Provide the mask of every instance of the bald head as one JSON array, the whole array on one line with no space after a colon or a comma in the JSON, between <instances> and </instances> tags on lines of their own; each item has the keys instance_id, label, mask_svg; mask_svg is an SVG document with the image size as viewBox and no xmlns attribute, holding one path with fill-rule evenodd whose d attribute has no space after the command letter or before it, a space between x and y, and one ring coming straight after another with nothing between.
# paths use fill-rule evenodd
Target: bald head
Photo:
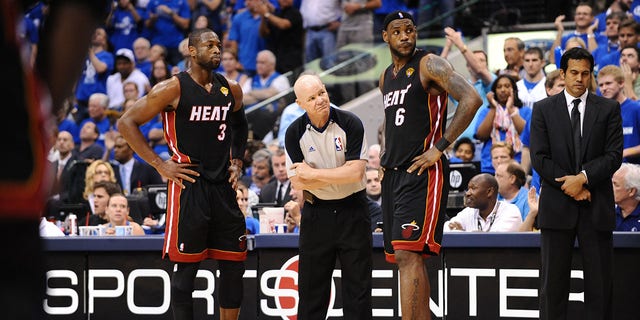
<instances>
[{"instance_id":1,"label":"bald head","mask_svg":"<svg viewBox=\"0 0 640 320\"><path fill-rule=\"evenodd\" d=\"M56 143L56 148L59 152L62 158L66 157L74 148L75 146L73 139L73 137L71 133L67 131L60 131L57 136Z\"/></svg>"},{"instance_id":2,"label":"bald head","mask_svg":"<svg viewBox=\"0 0 640 320\"><path fill-rule=\"evenodd\" d=\"M496 193L498 189L498 185L497 181L493 175L486 173L482 173L475 176L470 180L472 180L477 184L482 186L485 188L493 188Z\"/></svg>"},{"instance_id":3,"label":"bald head","mask_svg":"<svg viewBox=\"0 0 640 320\"><path fill-rule=\"evenodd\" d=\"M306 111L309 118L314 126L318 128L322 127L328 121L330 113L330 100L324 85L318 76L314 75L301 75L294 85L294 91L296 95L296 102L302 109Z\"/></svg>"},{"instance_id":4,"label":"bald head","mask_svg":"<svg viewBox=\"0 0 640 320\"><path fill-rule=\"evenodd\" d=\"M483 173L475 176L469 181L464 201L466 207L475 208L480 210L480 214L484 219L490 214L497 200L498 190L498 184L495 178L489 174Z\"/></svg>"},{"instance_id":5,"label":"bald head","mask_svg":"<svg viewBox=\"0 0 640 320\"><path fill-rule=\"evenodd\" d=\"M304 91L311 89L318 85L323 86L322 82L317 75L306 74L299 77L294 84L294 92L296 96L297 100L304 99L303 94L304 96Z\"/></svg>"}]
</instances>

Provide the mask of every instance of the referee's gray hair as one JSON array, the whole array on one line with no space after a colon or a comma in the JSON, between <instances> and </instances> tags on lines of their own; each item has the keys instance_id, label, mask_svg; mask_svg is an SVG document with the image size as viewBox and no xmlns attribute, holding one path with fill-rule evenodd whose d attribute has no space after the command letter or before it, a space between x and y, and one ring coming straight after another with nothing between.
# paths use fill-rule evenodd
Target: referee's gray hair
<instances>
[{"instance_id":1,"label":"referee's gray hair","mask_svg":"<svg viewBox=\"0 0 640 320\"><path fill-rule=\"evenodd\" d=\"M634 199L640 201L640 165L636 164L628 163L622 163L620 168L617 170L624 170L623 178L624 180L624 185L627 190L635 188L636 192Z\"/></svg>"},{"instance_id":2,"label":"referee's gray hair","mask_svg":"<svg viewBox=\"0 0 640 320\"><path fill-rule=\"evenodd\" d=\"M300 100L300 95L301 87L306 86L312 85L314 81L315 82L319 82L323 87L325 85L317 74L306 74L302 75L302 73L295 82L293 86L295 97L296 95L296 103L299 98Z\"/></svg>"}]
</instances>

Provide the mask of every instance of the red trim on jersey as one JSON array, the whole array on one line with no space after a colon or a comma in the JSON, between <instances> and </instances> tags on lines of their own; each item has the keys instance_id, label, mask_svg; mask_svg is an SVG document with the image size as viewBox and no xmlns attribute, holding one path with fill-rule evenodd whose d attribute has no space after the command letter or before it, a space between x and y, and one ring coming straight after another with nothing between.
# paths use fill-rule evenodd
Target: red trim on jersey
<instances>
[{"instance_id":1,"label":"red trim on jersey","mask_svg":"<svg viewBox=\"0 0 640 320\"><path fill-rule=\"evenodd\" d=\"M25 92L27 113L29 114L29 125L28 132L31 143L31 149L33 157L33 169L28 179L21 181L0 181L0 216L5 216L22 217L30 219L39 219L43 210L49 187L52 181L48 177L46 163L46 150L48 150L48 141L43 137L50 137L49 128L44 119L43 111L40 107L40 94L36 88L34 76L26 75L25 84L25 90L32 90ZM41 108L48 110L48 108Z\"/></svg>"},{"instance_id":2,"label":"red trim on jersey","mask_svg":"<svg viewBox=\"0 0 640 320\"><path fill-rule=\"evenodd\" d=\"M436 229L441 205L443 181L442 175L443 173L443 166L442 161L437 161L433 166L429 167L426 171L425 179L428 179L424 211L424 220L420 226L421 230L420 238L413 240L394 240L392 243L394 250L423 251L425 243L431 252L438 255L441 248L441 244L435 241ZM395 258L386 257L387 261L393 260Z\"/></svg>"},{"instance_id":3,"label":"red trim on jersey","mask_svg":"<svg viewBox=\"0 0 640 320\"><path fill-rule=\"evenodd\" d=\"M178 227L180 208L180 197L182 190L174 181L170 180L168 182L168 196L166 216L166 230L164 238L163 253L162 257L164 258L167 252L172 259L180 253L177 247L177 241Z\"/></svg>"},{"instance_id":4,"label":"red trim on jersey","mask_svg":"<svg viewBox=\"0 0 640 320\"><path fill-rule=\"evenodd\" d=\"M390 263L395 264L397 263L395 259L395 254L392 254L385 251L385 258L386 262ZM430 257L434 257L433 255L429 255L429 254L424 253L420 255L423 257L421 258L425 259Z\"/></svg>"},{"instance_id":5,"label":"red trim on jersey","mask_svg":"<svg viewBox=\"0 0 640 320\"><path fill-rule=\"evenodd\" d=\"M217 260L240 261L244 261L246 260L247 252L246 250L241 252L227 251L215 249L208 249L208 258Z\"/></svg>"},{"instance_id":6,"label":"red trim on jersey","mask_svg":"<svg viewBox=\"0 0 640 320\"><path fill-rule=\"evenodd\" d=\"M430 124L429 133L425 138L423 145L423 151L425 151L433 146L443 135L443 124L446 119L446 115L445 115L448 98L447 93L443 93L439 95L434 95L428 94L428 104Z\"/></svg>"},{"instance_id":7,"label":"red trim on jersey","mask_svg":"<svg viewBox=\"0 0 640 320\"><path fill-rule=\"evenodd\" d=\"M443 165L441 159L428 169L428 177L427 196L425 210L425 217L430 217L429 223L423 226L423 232L420 239L426 243L430 251L437 254L440 252L441 245L435 241L435 236L438 218L441 204L443 183Z\"/></svg>"},{"instance_id":8,"label":"red trim on jersey","mask_svg":"<svg viewBox=\"0 0 640 320\"><path fill-rule=\"evenodd\" d=\"M198 262L204 260L207 256L206 249L198 253L184 253L179 250L178 236L180 211L180 197L182 190L176 183L169 179L168 188L168 202L166 224L166 230L164 239L163 259L167 253L171 261L176 262Z\"/></svg>"},{"instance_id":9,"label":"red trim on jersey","mask_svg":"<svg viewBox=\"0 0 640 320\"><path fill-rule=\"evenodd\" d=\"M205 251L195 254L190 254L184 253L179 250L178 237L178 229L180 210L180 197L182 190L174 181L168 180L168 205L167 212L165 237L163 253L163 259L167 253L171 261L180 262L195 262L202 261L206 256ZM178 163L191 163L190 158L179 151L178 146L175 124L175 112L163 112L162 117L164 132L164 136L168 146L172 151L172 160Z\"/></svg>"},{"instance_id":10,"label":"red trim on jersey","mask_svg":"<svg viewBox=\"0 0 640 320\"><path fill-rule=\"evenodd\" d=\"M431 212L431 221L423 226L423 233L420 237L428 247L430 251L437 254L440 251L441 245L435 241L434 237L436 232L437 222L441 204L443 183L443 165L441 160L439 160L427 169L428 177L427 195L425 213L425 217L429 216L428 213ZM425 141L425 148L427 144L429 148L433 147L436 142L443 137L444 121L446 121L446 108L448 100L448 94L445 92L441 94L434 96L430 94L428 96L431 125L430 132ZM422 238L428 235L428 239Z\"/></svg>"},{"instance_id":11,"label":"red trim on jersey","mask_svg":"<svg viewBox=\"0 0 640 320\"><path fill-rule=\"evenodd\" d=\"M393 241L394 250L403 250L416 251L415 243L418 243L427 245L430 251L436 254L440 252L441 245L435 241L435 236L439 212L441 204L443 181L443 165L441 159L427 169L425 179L428 179L428 183L426 193L424 218L420 238L415 241ZM442 137L443 133L443 127L442 123L447 119L445 117L447 93L437 95L428 95L430 126L430 130L423 144L423 152L433 146L436 141ZM387 255L386 260L391 262L396 260L392 255Z\"/></svg>"},{"instance_id":12,"label":"red trim on jersey","mask_svg":"<svg viewBox=\"0 0 640 320\"><path fill-rule=\"evenodd\" d=\"M176 132L175 119L175 112L163 112L162 116L164 131L164 136L168 146L171 150L173 154L171 159L178 163L191 163L190 157L180 151L178 147L178 141Z\"/></svg>"},{"instance_id":13,"label":"red trim on jersey","mask_svg":"<svg viewBox=\"0 0 640 320\"><path fill-rule=\"evenodd\" d=\"M22 64L22 77L24 92L15 92L24 95L24 107L29 118L27 133L31 142L32 162L33 170L27 179L20 181L0 181L0 217L24 218L36 220L40 218L52 182L49 177L46 156L50 147L49 145L53 124L51 114L51 102L45 85L41 83L26 61L15 61ZM5 33L4 37L10 42L9 46L13 45L11 51L15 50L16 56L20 57L21 44L17 37L15 26L18 11L13 1L3 1L0 5L3 25L2 29Z\"/></svg>"},{"instance_id":14,"label":"red trim on jersey","mask_svg":"<svg viewBox=\"0 0 640 320\"><path fill-rule=\"evenodd\" d=\"M163 252L162 257L164 258L167 253L171 261L176 262L198 262L208 258L218 260L241 261L246 261L247 251L239 252L235 252L212 249L206 249L198 253L185 253L179 250L178 235L178 231L180 212L180 196L183 190L174 182L169 179L168 186L168 202L166 224L166 230L164 238Z\"/></svg>"},{"instance_id":15,"label":"red trim on jersey","mask_svg":"<svg viewBox=\"0 0 640 320\"><path fill-rule=\"evenodd\" d=\"M385 250L385 260L389 263L394 263L394 264L396 263L395 256L394 254L388 253Z\"/></svg>"}]
</instances>

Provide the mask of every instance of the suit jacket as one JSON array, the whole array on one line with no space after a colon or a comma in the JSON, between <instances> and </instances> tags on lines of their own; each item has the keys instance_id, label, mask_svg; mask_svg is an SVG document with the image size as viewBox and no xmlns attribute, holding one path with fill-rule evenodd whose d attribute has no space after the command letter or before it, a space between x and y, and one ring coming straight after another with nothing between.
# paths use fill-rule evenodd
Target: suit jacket
<instances>
[{"instance_id":1,"label":"suit jacket","mask_svg":"<svg viewBox=\"0 0 640 320\"><path fill-rule=\"evenodd\" d=\"M130 179L130 189L132 193L136 188L140 187L144 187L148 185L155 184L163 184L162 178L158 172L151 166L146 163L135 160L132 169ZM120 164L116 162L115 164L112 164L114 168L116 179L124 191L124 187L122 184L122 180L119 169Z\"/></svg>"},{"instance_id":2,"label":"suit jacket","mask_svg":"<svg viewBox=\"0 0 640 320\"><path fill-rule=\"evenodd\" d=\"M56 175L59 161L50 162L51 168L51 179L54 183L51 191L51 195L59 195L59 197L51 197L47 200L45 209L48 217L64 218L58 215L61 211L68 212L69 208L64 206L70 204L81 204L85 207L80 211L83 213L90 211L88 202L82 196L85 185L86 170L88 163L83 160L79 160L77 155L74 153L65 165L64 170L59 180Z\"/></svg>"},{"instance_id":3,"label":"suit jacket","mask_svg":"<svg viewBox=\"0 0 640 320\"><path fill-rule=\"evenodd\" d=\"M273 179L264 186L261 190L259 197L261 203L269 203L276 202L277 192L277 179ZM284 206L287 202L291 200L290 194L291 186L290 182L285 191L283 198L282 203L278 204L278 206Z\"/></svg>"},{"instance_id":4,"label":"suit jacket","mask_svg":"<svg viewBox=\"0 0 640 320\"><path fill-rule=\"evenodd\" d=\"M83 160L86 159L93 159L91 160L101 159L104 153L104 147L96 143L94 143L82 151L80 151L80 145L77 145L75 149L74 149L77 153L79 158Z\"/></svg>"},{"instance_id":5,"label":"suit jacket","mask_svg":"<svg viewBox=\"0 0 640 320\"><path fill-rule=\"evenodd\" d=\"M59 164L59 160L54 161L50 163L52 170L50 170L52 176L53 186L51 194L64 194L65 198L68 192L67 188L70 184L71 174L70 169L78 159L78 155L73 151L69 159L66 163L61 174L59 180L57 176L57 172Z\"/></svg>"},{"instance_id":6,"label":"suit jacket","mask_svg":"<svg viewBox=\"0 0 640 320\"><path fill-rule=\"evenodd\" d=\"M593 224L598 230L609 231L615 228L614 200L611 179L614 172L621 166L623 141L620 107L619 102L589 93L587 97L583 120L581 150L582 169L586 172L588 183L587 187L591 193L591 201L578 202L566 195L561 189L561 184L554 179L567 175L575 175L573 138L570 118L564 92L544 99L534 104L531 122L531 134L530 149L533 168L541 175L541 184L538 223L538 228L571 229L576 226L579 212L591 214Z\"/></svg>"}]
</instances>

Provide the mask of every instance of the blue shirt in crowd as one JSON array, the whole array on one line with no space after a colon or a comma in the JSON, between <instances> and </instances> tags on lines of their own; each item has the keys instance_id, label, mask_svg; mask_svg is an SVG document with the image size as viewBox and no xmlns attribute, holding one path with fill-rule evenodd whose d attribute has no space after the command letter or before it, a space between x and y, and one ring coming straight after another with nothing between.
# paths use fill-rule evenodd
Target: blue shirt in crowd
<instances>
[{"instance_id":1,"label":"blue shirt in crowd","mask_svg":"<svg viewBox=\"0 0 640 320\"><path fill-rule=\"evenodd\" d=\"M482 149L480 158L481 164L481 172L486 173L495 174L495 170L492 165L491 160L491 152L492 140L490 136L484 143ZM474 132L476 132L481 123L483 122L489 111L489 108L483 108L478 113L478 119L475 126ZM528 124L530 121L532 109L527 107L520 107L519 112L520 115ZM506 131L500 131L500 141L504 141L506 137ZM520 163L521 157L521 151L515 154L514 159ZM526 123L525 126L526 129Z\"/></svg>"},{"instance_id":2,"label":"blue shirt in crowd","mask_svg":"<svg viewBox=\"0 0 640 320\"><path fill-rule=\"evenodd\" d=\"M520 211L523 222L524 221L529 212L528 197L528 191L524 186L522 187L521 187L518 193L515 198L508 202L515 205L516 205ZM506 200L500 195L498 195L498 200L503 201L501 200Z\"/></svg>"},{"instance_id":3,"label":"blue shirt in crowd","mask_svg":"<svg viewBox=\"0 0 640 320\"><path fill-rule=\"evenodd\" d=\"M627 98L621 105L621 111L623 131L623 148L628 148L640 145L640 103ZM628 162L638 164L640 164L640 155L632 158L624 158L622 162Z\"/></svg>"},{"instance_id":4,"label":"blue shirt in crowd","mask_svg":"<svg viewBox=\"0 0 640 320\"><path fill-rule=\"evenodd\" d=\"M640 231L640 206L637 206L631 214L625 218L622 217L621 207L616 206L615 210L616 216L616 226L615 231L621 231L636 232Z\"/></svg>"}]
</instances>

